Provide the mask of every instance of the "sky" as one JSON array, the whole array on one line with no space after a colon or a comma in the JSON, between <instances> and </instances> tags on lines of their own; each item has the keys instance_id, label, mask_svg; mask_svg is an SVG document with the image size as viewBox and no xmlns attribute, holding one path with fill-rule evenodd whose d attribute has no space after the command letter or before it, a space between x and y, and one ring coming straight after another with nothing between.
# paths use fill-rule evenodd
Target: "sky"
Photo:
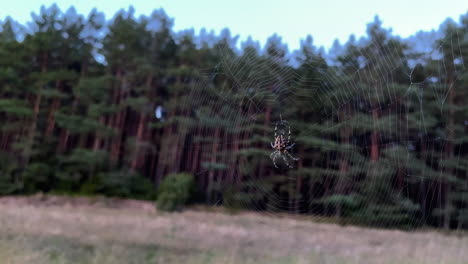
<instances>
[{"instance_id":1,"label":"sky","mask_svg":"<svg viewBox=\"0 0 468 264\"><path fill-rule=\"evenodd\" d=\"M218 34L223 28L229 28L232 35L239 35L240 41L244 40L249 36L258 41L263 45L270 36L277 33L288 46L290 51L300 47L300 40L305 38L309 34L313 36L314 45L330 48L334 40L338 39L343 45L348 39L350 34L354 34L358 38L365 35L366 25L374 20L374 16L378 15L383 22L383 27L392 29L394 34L406 37L420 30L428 31L434 29L438 29L439 25L448 18L459 21L460 15L468 13L468 5L466 0L397 0L387 1L365 0L320 0L234 0L226 1L204 0L100 0L96 1L84 0L77 1L69 0L14 0L0 6L0 19L10 16L14 19L23 24L31 20L31 12L39 13L41 4L47 7L55 3L64 11L73 5L78 13L86 15L95 7L100 11L105 13L108 20L120 9L127 9L132 4L137 16L141 14L150 15L152 10L163 8L169 16L174 19L174 31L193 28L197 34L201 28L212 29Z\"/></svg>"}]
</instances>

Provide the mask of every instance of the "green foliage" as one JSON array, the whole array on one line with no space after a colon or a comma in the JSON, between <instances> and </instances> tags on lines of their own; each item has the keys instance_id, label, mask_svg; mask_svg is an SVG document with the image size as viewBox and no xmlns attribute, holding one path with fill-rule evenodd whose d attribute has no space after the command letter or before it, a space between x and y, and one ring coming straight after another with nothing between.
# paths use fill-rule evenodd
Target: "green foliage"
<instances>
[{"instance_id":1,"label":"green foliage","mask_svg":"<svg viewBox=\"0 0 468 264\"><path fill-rule=\"evenodd\" d=\"M38 191L42 191L44 192L48 191L51 186L49 185L53 182L52 179L53 174L49 164L43 163L35 162L28 165L23 173L22 178L24 185L24 192L29 193L33 193Z\"/></svg>"},{"instance_id":2,"label":"green foliage","mask_svg":"<svg viewBox=\"0 0 468 264\"><path fill-rule=\"evenodd\" d=\"M23 186L21 182L14 177L12 173L8 173L0 172L0 195L9 195L19 193L22 189Z\"/></svg>"},{"instance_id":3,"label":"green foliage","mask_svg":"<svg viewBox=\"0 0 468 264\"><path fill-rule=\"evenodd\" d=\"M318 201L319 202L327 206L336 207L340 206L342 211L342 216L347 216L349 215L357 209L359 208L361 201L362 203L362 198L355 194L345 195L336 194L329 196Z\"/></svg>"},{"instance_id":4,"label":"green foliage","mask_svg":"<svg viewBox=\"0 0 468 264\"><path fill-rule=\"evenodd\" d=\"M319 51L313 44L313 37L307 37L298 51L290 53L278 35L271 36L262 51L250 42L240 50L227 29L220 37L172 31L173 21L161 10L136 19L133 9L119 11L111 21L106 21L98 11L92 11L88 17L62 11L54 4L34 15L28 31L9 18L0 24L0 194L55 192L92 195L97 194L142 199L156 199L156 191L152 179L162 179L166 172L191 171L201 184L196 194L192 195L193 177L186 174L169 175L159 186L158 206L164 210L177 210L193 199L210 204L219 200L229 208L289 211L354 219L358 223L390 227L426 224L467 227L468 187L468 162L466 126L468 92L468 74L465 67L468 63L467 15L459 23L450 22L441 27L440 38L432 43L432 55L417 53L412 43L395 36L377 19L368 25L367 38L357 42L353 36L344 46L337 44L339 53ZM292 170L275 170L269 159L275 124L280 115L291 124L294 147L290 152L299 158ZM161 107L162 118L152 118L155 107Z\"/></svg>"},{"instance_id":5,"label":"green foliage","mask_svg":"<svg viewBox=\"0 0 468 264\"><path fill-rule=\"evenodd\" d=\"M110 196L139 199L150 200L154 200L156 197L156 190L152 182L146 178L137 173L129 171L122 171L113 171L99 174L96 180L89 181L83 186L82 190L83 192L104 194Z\"/></svg>"},{"instance_id":6,"label":"green foliage","mask_svg":"<svg viewBox=\"0 0 468 264\"><path fill-rule=\"evenodd\" d=\"M12 99L0 99L0 113L4 113L18 117L28 117L32 115L32 113L31 109L25 106L23 101Z\"/></svg>"},{"instance_id":7,"label":"green foliage","mask_svg":"<svg viewBox=\"0 0 468 264\"><path fill-rule=\"evenodd\" d=\"M17 192L21 191L22 187L22 182L19 181L17 169L17 165L14 161L13 157L7 153L0 151L0 195L4 195L17 193Z\"/></svg>"},{"instance_id":8,"label":"green foliage","mask_svg":"<svg viewBox=\"0 0 468 264\"><path fill-rule=\"evenodd\" d=\"M190 200L194 191L195 185L194 179L192 175L184 173L177 174L170 174L165 177L160 186L158 190L157 206L159 210L170 211L174 211L182 209Z\"/></svg>"},{"instance_id":9,"label":"green foliage","mask_svg":"<svg viewBox=\"0 0 468 264\"><path fill-rule=\"evenodd\" d=\"M232 210L239 210L245 208L254 208L258 206L267 197L272 194L273 185L274 177L273 177L259 181L246 181L241 184L237 186L237 185L226 188L223 193L223 205L228 208ZM254 188L259 190L255 192L253 192L250 190ZM273 204L269 204L266 206L270 206L275 207Z\"/></svg>"},{"instance_id":10,"label":"green foliage","mask_svg":"<svg viewBox=\"0 0 468 264\"><path fill-rule=\"evenodd\" d=\"M353 222L372 226L390 228L396 227L405 228L411 228L421 224L420 222L414 222L414 217L420 209L419 205L406 198L400 197L392 197L394 198L392 202L382 203L375 203L371 200L367 200L366 197L360 196L359 207L352 211L349 215Z\"/></svg>"}]
</instances>

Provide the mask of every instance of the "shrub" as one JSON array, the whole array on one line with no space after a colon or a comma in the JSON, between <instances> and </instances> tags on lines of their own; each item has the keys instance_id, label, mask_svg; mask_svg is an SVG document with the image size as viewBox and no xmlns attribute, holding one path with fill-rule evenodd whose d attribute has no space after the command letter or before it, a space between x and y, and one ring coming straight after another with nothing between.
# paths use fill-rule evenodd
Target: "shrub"
<instances>
[{"instance_id":1,"label":"shrub","mask_svg":"<svg viewBox=\"0 0 468 264\"><path fill-rule=\"evenodd\" d=\"M93 192L106 195L106 196L138 199L149 200L155 199L155 191L153 185L151 181L140 174L128 171L113 171L109 172L103 173L98 174L97 182L92 184L97 185L92 188Z\"/></svg>"},{"instance_id":2,"label":"shrub","mask_svg":"<svg viewBox=\"0 0 468 264\"><path fill-rule=\"evenodd\" d=\"M28 165L22 175L24 183L24 187L23 191L26 193L33 193L39 191L48 191L51 180L52 171L48 164L44 163L35 162Z\"/></svg>"},{"instance_id":3,"label":"shrub","mask_svg":"<svg viewBox=\"0 0 468 264\"><path fill-rule=\"evenodd\" d=\"M159 210L169 211L173 211L182 209L187 203L191 197L194 190L194 179L192 175L184 173L178 174L168 174L162 182L158 190L157 206Z\"/></svg>"}]
</instances>

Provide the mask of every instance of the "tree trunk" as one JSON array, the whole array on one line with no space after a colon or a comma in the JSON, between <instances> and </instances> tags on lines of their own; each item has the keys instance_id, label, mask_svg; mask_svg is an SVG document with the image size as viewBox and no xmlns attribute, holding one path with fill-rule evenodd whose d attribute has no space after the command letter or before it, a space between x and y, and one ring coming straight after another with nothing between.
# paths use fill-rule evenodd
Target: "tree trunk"
<instances>
[{"instance_id":1,"label":"tree trunk","mask_svg":"<svg viewBox=\"0 0 468 264\"><path fill-rule=\"evenodd\" d=\"M426 224L426 212L427 208L426 201L427 195L426 190L425 181L423 177L422 176L419 185L419 197L422 199L421 202L422 213L423 223ZM426 156L427 146L425 141L424 143L424 136L421 136L420 141L421 146L420 157L421 160L425 165L426 161Z\"/></svg>"},{"instance_id":2,"label":"tree trunk","mask_svg":"<svg viewBox=\"0 0 468 264\"><path fill-rule=\"evenodd\" d=\"M331 185L330 183L331 181L330 176L326 175L324 175L324 192L323 197L327 197L331 193L330 186ZM328 203L325 206L324 210L324 214L325 216L329 216L330 214L330 207ZM330 153L327 153L327 158L325 164L326 164L326 168L329 168L331 159L330 157Z\"/></svg>"},{"instance_id":3,"label":"tree trunk","mask_svg":"<svg viewBox=\"0 0 468 264\"><path fill-rule=\"evenodd\" d=\"M190 170L194 173L195 173L198 167L199 161L200 143L198 140L195 143L195 148L194 146L193 153L191 163L191 168ZM197 131L195 135L196 137L200 137L202 134L203 129L199 127L197 127Z\"/></svg>"},{"instance_id":4,"label":"tree trunk","mask_svg":"<svg viewBox=\"0 0 468 264\"><path fill-rule=\"evenodd\" d=\"M240 147L241 149L245 147L245 143L247 139L251 137L250 133L247 131L243 130L241 136L240 136L242 139L240 143L241 146ZM238 175L238 177L236 183L239 187L241 184L244 176L241 170ZM244 166L245 161L245 157L241 157L240 159L239 157L239 168L243 168ZM252 116L252 106L253 105L249 104L247 112L248 112L248 117Z\"/></svg>"},{"instance_id":5,"label":"tree trunk","mask_svg":"<svg viewBox=\"0 0 468 264\"><path fill-rule=\"evenodd\" d=\"M0 148L1 150L6 151L7 151L8 147L8 142L11 140L9 140L11 132L2 131L1 133ZM6 124L10 123L8 116L7 116L4 121Z\"/></svg>"},{"instance_id":6,"label":"tree trunk","mask_svg":"<svg viewBox=\"0 0 468 264\"><path fill-rule=\"evenodd\" d=\"M60 106L60 102L61 102L60 98L54 98L53 101L50 113L49 114L48 120L47 124L48 123L45 136L48 138L53 134L53 131L55 127L55 114L58 109ZM56 90L60 92L61 81L60 80L56 80Z\"/></svg>"},{"instance_id":7,"label":"tree trunk","mask_svg":"<svg viewBox=\"0 0 468 264\"><path fill-rule=\"evenodd\" d=\"M140 112L139 120L136 137L136 143L134 157L131 163L131 169L134 170L138 169L140 166L140 160L142 156L144 157L146 153L143 153L143 155L140 155L140 144L145 141L144 140L145 133L143 133L147 130L145 125L147 120L147 116L145 112L141 113ZM152 82L153 79L151 74L148 74L147 78L146 79L146 85L147 89L151 90ZM151 94L148 94L149 97L151 97Z\"/></svg>"},{"instance_id":8,"label":"tree trunk","mask_svg":"<svg viewBox=\"0 0 468 264\"><path fill-rule=\"evenodd\" d=\"M33 110L33 116L30 129L29 131L28 140L28 144L26 148L26 151L24 159L24 165L27 165L31 156L31 152L33 147L35 134L36 134L36 130L40 107L42 97L42 93L41 92L43 88L42 86L44 85L41 80L38 93L35 98ZM47 70L48 54L45 51L43 54L43 59L41 67L42 76L43 75L47 72Z\"/></svg>"},{"instance_id":9,"label":"tree trunk","mask_svg":"<svg viewBox=\"0 0 468 264\"><path fill-rule=\"evenodd\" d=\"M101 144L101 136L97 133L95 133L94 141L93 146L93 151L95 152L99 150L100 150ZM101 125L105 126L105 117L103 116L101 116L99 120Z\"/></svg>"},{"instance_id":10,"label":"tree trunk","mask_svg":"<svg viewBox=\"0 0 468 264\"><path fill-rule=\"evenodd\" d=\"M111 139L110 154L110 158L111 166L115 166L118 160L120 152L120 144L122 132L120 128L122 123L122 110L119 110L110 121L115 133L114 137ZM118 69L116 75L117 83L114 87L114 91L113 100L114 105L118 107L120 103L123 99L124 92L123 92L125 80L124 79L123 74L121 69Z\"/></svg>"},{"instance_id":11,"label":"tree trunk","mask_svg":"<svg viewBox=\"0 0 468 264\"><path fill-rule=\"evenodd\" d=\"M314 193L314 179L313 181L312 177L309 177L308 185L309 189L308 191L309 195L309 201L312 201L315 198ZM309 202L308 205L307 209L307 213L309 213L313 212L313 209L314 207L311 202ZM315 168L317 162L314 158L312 161L311 168Z\"/></svg>"},{"instance_id":12,"label":"tree trunk","mask_svg":"<svg viewBox=\"0 0 468 264\"><path fill-rule=\"evenodd\" d=\"M371 134L371 160L372 162L376 162L377 161L379 156L378 139L378 131L372 131ZM374 122L377 122L379 118L378 108L374 108L372 111L372 117Z\"/></svg>"},{"instance_id":13,"label":"tree trunk","mask_svg":"<svg viewBox=\"0 0 468 264\"><path fill-rule=\"evenodd\" d=\"M240 127L237 123L236 128L236 129L233 136L233 148L231 151L230 156L232 157L231 162L230 169L229 169L227 177L229 184L233 184L234 182L235 171L236 171L238 164L238 157L240 142L240 133L239 131Z\"/></svg>"},{"instance_id":14,"label":"tree trunk","mask_svg":"<svg viewBox=\"0 0 468 264\"><path fill-rule=\"evenodd\" d=\"M36 98L34 104L33 116L33 120L31 124L29 136L28 140L28 144L25 163L26 165L29 161L29 160L34 142L34 138L36 133L36 126L37 124L40 107L40 105L42 97L40 93L36 96Z\"/></svg>"},{"instance_id":15,"label":"tree trunk","mask_svg":"<svg viewBox=\"0 0 468 264\"><path fill-rule=\"evenodd\" d=\"M67 148L70 135L69 130L65 128L63 129L62 129L59 141L58 150L59 153L63 153ZM72 105L72 113L74 113L78 105L78 100L79 99L75 98Z\"/></svg>"},{"instance_id":16,"label":"tree trunk","mask_svg":"<svg viewBox=\"0 0 468 264\"><path fill-rule=\"evenodd\" d=\"M162 179L162 178L166 171L167 165L167 161L170 149L174 143L173 126L173 124L167 124L163 130L161 145L158 155L158 159L156 173L156 181L159 185L159 183ZM173 110L172 110L168 119L171 123L175 115L175 111Z\"/></svg>"},{"instance_id":17,"label":"tree trunk","mask_svg":"<svg viewBox=\"0 0 468 264\"><path fill-rule=\"evenodd\" d=\"M346 187L347 189L346 182L346 177L348 176L349 164L345 153L341 152L339 156L340 156L339 167L339 175L335 187L335 193L340 195L344 194ZM351 132L351 128L347 125L346 125L340 129L340 140L341 144L346 146L349 145ZM340 122L345 123L350 119L351 110L349 104L344 107L344 110L339 113L339 118ZM342 214L342 206L339 202L336 206L335 217L339 220Z\"/></svg>"},{"instance_id":18,"label":"tree trunk","mask_svg":"<svg viewBox=\"0 0 468 264\"><path fill-rule=\"evenodd\" d=\"M296 213L300 214L300 209L301 205L300 203L302 194L301 189L302 191L302 174L297 174L296 185L296 196L295 205ZM305 150L301 147L299 151L299 157L298 166L298 170L301 170L303 167L304 151Z\"/></svg>"},{"instance_id":19,"label":"tree trunk","mask_svg":"<svg viewBox=\"0 0 468 264\"><path fill-rule=\"evenodd\" d=\"M140 153L140 145L143 141L143 138L146 120L146 115L145 113L141 113L140 115L137 132L136 139L136 144L135 148L134 157L132 160L131 165L131 169L134 170L138 169L140 164L139 162L140 156L139 151Z\"/></svg>"},{"instance_id":20,"label":"tree trunk","mask_svg":"<svg viewBox=\"0 0 468 264\"><path fill-rule=\"evenodd\" d=\"M454 89L450 89L448 93L449 93L447 99L447 104L449 108L448 115L447 135L446 152L446 159L452 159L454 155L454 145L452 141L454 137L454 111L453 107L455 98ZM444 179L442 185L443 183L444 201L444 229L448 230L450 228L451 216L451 197L450 199L451 191L451 185L449 179ZM453 172L453 168L446 168L445 178L452 176ZM450 86L453 86L453 82L450 82Z\"/></svg>"},{"instance_id":21,"label":"tree trunk","mask_svg":"<svg viewBox=\"0 0 468 264\"><path fill-rule=\"evenodd\" d=\"M271 121L271 114L272 108L270 104L268 104L266 108L265 115L264 126L265 128L270 127ZM258 175L262 178L267 176L268 175L264 175L265 171L265 164L264 162L260 162L259 172ZM265 147L263 143L259 143L262 144L258 147L261 149L262 149ZM269 135L265 132L264 135L265 138L268 138ZM270 90L272 90L271 87Z\"/></svg>"},{"instance_id":22,"label":"tree trunk","mask_svg":"<svg viewBox=\"0 0 468 264\"><path fill-rule=\"evenodd\" d=\"M211 159L210 161L211 165L215 164L217 159L218 145L220 133L220 129L221 128L217 127L215 129L213 142L211 152ZM208 178L207 193L208 203L212 203L212 191L214 180L215 174L216 174L215 170L211 168L209 171Z\"/></svg>"}]
</instances>

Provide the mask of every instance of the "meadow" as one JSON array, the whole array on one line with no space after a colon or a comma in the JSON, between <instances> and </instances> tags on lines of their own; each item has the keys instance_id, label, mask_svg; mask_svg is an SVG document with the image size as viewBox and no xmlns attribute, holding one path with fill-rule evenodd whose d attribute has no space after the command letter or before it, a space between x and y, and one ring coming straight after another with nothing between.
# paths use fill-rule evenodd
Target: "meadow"
<instances>
[{"instance_id":1,"label":"meadow","mask_svg":"<svg viewBox=\"0 0 468 264\"><path fill-rule=\"evenodd\" d=\"M101 264L112 263L406 263L410 264L453 263L468 263L468 235L461 233L444 233L437 231L426 230L407 232L403 231L365 228L317 222L311 219L251 212L230 212L221 208L192 207L181 212L169 213L157 211L153 203L143 201L102 198L50 196L37 195L33 196L0 197L0 258L3 263L97 263Z\"/></svg>"}]
</instances>

